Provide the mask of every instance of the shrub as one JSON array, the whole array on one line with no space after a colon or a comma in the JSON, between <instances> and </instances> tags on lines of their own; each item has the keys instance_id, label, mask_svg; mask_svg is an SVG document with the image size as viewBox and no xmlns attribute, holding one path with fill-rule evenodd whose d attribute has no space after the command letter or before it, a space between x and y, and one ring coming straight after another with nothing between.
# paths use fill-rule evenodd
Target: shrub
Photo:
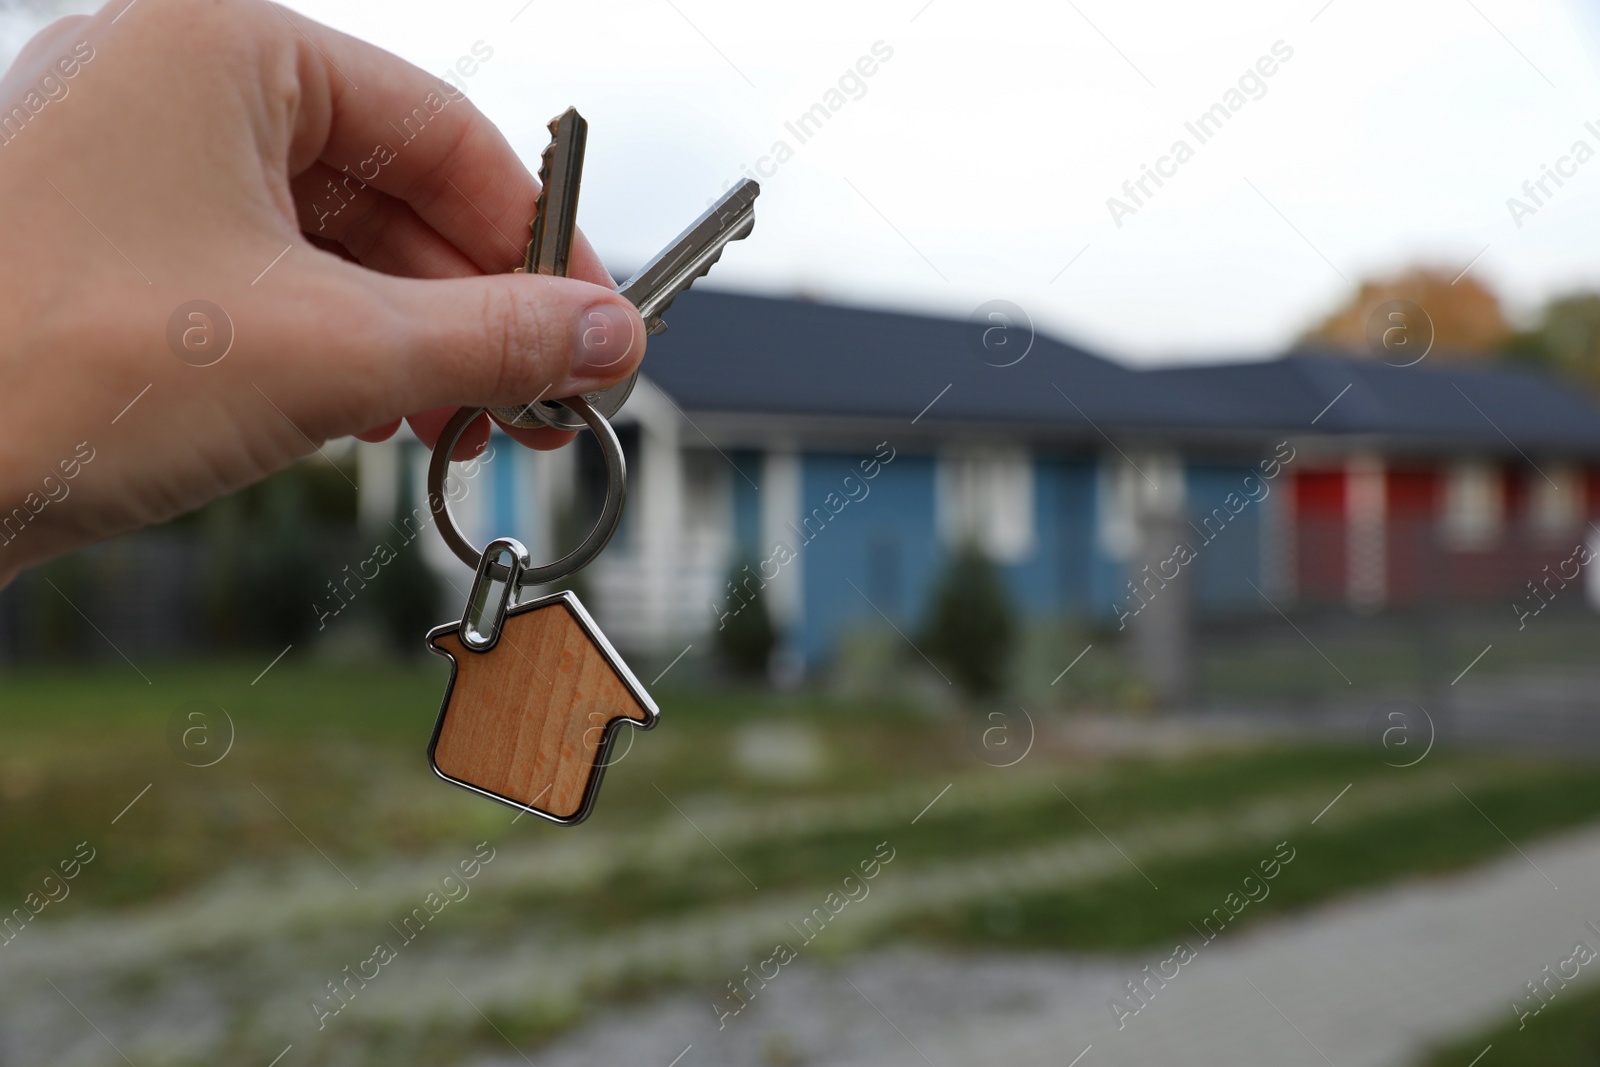
<instances>
[{"instance_id":1,"label":"shrub","mask_svg":"<svg viewBox=\"0 0 1600 1067\"><path fill-rule=\"evenodd\" d=\"M315 546L321 529L312 517L304 484L286 472L263 484L262 514L243 553L240 584L247 610L247 628L257 640L274 647L299 642L308 634L315 619L312 607L318 596L324 565Z\"/></svg>"},{"instance_id":2,"label":"shrub","mask_svg":"<svg viewBox=\"0 0 1600 1067\"><path fill-rule=\"evenodd\" d=\"M449 621L449 611L441 608L442 591L440 581L425 561L419 540L397 545L393 558L382 569L373 583L371 606L392 648L402 656L422 656L426 647L423 636L436 625Z\"/></svg>"},{"instance_id":3,"label":"shrub","mask_svg":"<svg viewBox=\"0 0 1600 1067\"><path fill-rule=\"evenodd\" d=\"M716 648L719 658L734 674L747 678L766 678L772 653L778 640L758 579L753 583L746 580L755 573L753 561L741 560L730 571L729 589L728 600L722 607L727 612L715 634Z\"/></svg>"},{"instance_id":4,"label":"shrub","mask_svg":"<svg viewBox=\"0 0 1600 1067\"><path fill-rule=\"evenodd\" d=\"M980 699L995 696L1005 689L1017 628L1002 578L993 562L976 545L965 545L950 557L935 589L922 644L928 654L970 698Z\"/></svg>"}]
</instances>

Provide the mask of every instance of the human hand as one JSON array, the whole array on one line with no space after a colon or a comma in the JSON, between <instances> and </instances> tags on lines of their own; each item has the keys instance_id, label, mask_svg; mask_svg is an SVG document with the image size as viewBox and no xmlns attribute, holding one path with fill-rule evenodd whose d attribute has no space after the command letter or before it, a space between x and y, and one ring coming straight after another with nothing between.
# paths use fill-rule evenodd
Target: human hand
<instances>
[{"instance_id":1,"label":"human hand","mask_svg":"<svg viewBox=\"0 0 1600 1067\"><path fill-rule=\"evenodd\" d=\"M0 401L0 586L24 566L102 538L173 517L285 467L329 439L352 434L378 441L395 432L403 415L429 446L456 407L510 404L601 389L632 374L645 351L644 327L581 234L573 246L571 278L504 273L520 262L538 186L499 133L453 86L387 53L262 0L115 0L97 15L62 19L34 37L0 81L0 203L8 208L0 248ZM516 430L517 438L538 448L564 444L570 433ZM482 449L490 426L484 418L464 436L457 459ZM178 309L200 298L224 313L194 320Z\"/></svg>"}]
</instances>

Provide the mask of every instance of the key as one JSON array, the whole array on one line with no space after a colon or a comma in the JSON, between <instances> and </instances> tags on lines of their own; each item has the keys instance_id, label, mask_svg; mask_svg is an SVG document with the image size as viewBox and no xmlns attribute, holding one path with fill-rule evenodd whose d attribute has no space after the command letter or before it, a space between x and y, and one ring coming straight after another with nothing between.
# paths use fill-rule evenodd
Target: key
<instances>
[{"instance_id":1,"label":"key","mask_svg":"<svg viewBox=\"0 0 1600 1067\"><path fill-rule=\"evenodd\" d=\"M567 276L572 242L576 231L576 216L586 144L588 124L574 108L570 107L547 124L551 139L542 155L539 179L541 188L536 200L534 217L530 225L532 236L519 272ZM532 428L547 424L529 409L540 402L536 400L530 404L490 409L502 421L519 427ZM551 409L566 411L554 404L548 404Z\"/></svg>"},{"instance_id":2,"label":"key","mask_svg":"<svg viewBox=\"0 0 1600 1067\"><path fill-rule=\"evenodd\" d=\"M668 328L661 317L676 297L689 288L719 260L726 246L749 235L754 227L754 202L760 192L759 183L744 179L680 234L671 245L622 284L619 291L638 308L645 321L648 336L656 336Z\"/></svg>"},{"instance_id":3,"label":"key","mask_svg":"<svg viewBox=\"0 0 1600 1067\"><path fill-rule=\"evenodd\" d=\"M618 291L639 309L650 337L665 332L666 324L661 317L677 296L688 289L718 261L729 242L746 238L754 227L754 203L760 192L759 183L744 178L685 230L681 235L623 284ZM538 400L526 405L491 409L502 421L521 427L550 426L568 431L585 429L583 421L557 402ZM616 413L631 394L638 374L609 389L584 395L591 405L608 419Z\"/></svg>"},{"instance_id":4,"label":"key","mask_svg":"<svg viewBox=\"0 0 1600 1067\"><path fill-rule=\"evenodd\" d=\"M588 125L575 108L569 108L549 124L551 140L542 157L539 177L541 190L536 201L535 216L531 224L532 236L525 255L524 272L567 276L573 239L576 229L576 218Z\"/></svg>"}]
</instances>

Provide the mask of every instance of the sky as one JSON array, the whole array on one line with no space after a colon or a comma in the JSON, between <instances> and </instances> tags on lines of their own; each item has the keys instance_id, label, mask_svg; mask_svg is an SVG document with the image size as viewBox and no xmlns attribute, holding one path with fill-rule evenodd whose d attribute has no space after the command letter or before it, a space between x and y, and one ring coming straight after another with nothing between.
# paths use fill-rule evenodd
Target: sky
<instances>
[{"instance_id":1,"label":"sky","mask_svg":"<svg viewBox=\"0 0 1600 1067\"><path fill-rule=\"evenodd\" d=\"M535 169L551 116L574 104L591 123L578 221L616 273L626 273L658 250L747 168L764 167L755 233L730 249L708 279L715 287L962 317L995 298L1021 306L1038 329L1136 365L1270 356L1351 294L1360 279L1420 262L1470 272L1503 295L1513 317L1528 317L1550 295L1600 284L1599 159L1562 164L1571 174L1536 204L1521 190L1585 141L1600 153L1600 0L1218 0L1214 3L984 0L905 0L777 6L702 0L643 0L565 5L529 0L292 0L289 6L442 74L479 43L493 52L464 86ZM790 126L820 102L830 117L803 140ZM1234 105L1220 129L1188 130L1215 104ZM1122 189L1149 166L1169 175L1133 197ZM1510 196L1536 208L1513 219Z\"/></svg>"}]
</instances>

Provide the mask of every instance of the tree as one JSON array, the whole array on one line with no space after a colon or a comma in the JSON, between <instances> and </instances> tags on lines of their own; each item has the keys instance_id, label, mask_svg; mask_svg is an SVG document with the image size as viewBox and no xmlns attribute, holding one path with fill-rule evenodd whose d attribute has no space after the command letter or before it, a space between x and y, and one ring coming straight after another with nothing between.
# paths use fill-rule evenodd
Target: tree
<instances>
[{"instance_id":1,"label":"tree","mask_svg":"<svg viewBox=\"0 0 1600 1067\"><path fill-rule=\"evenodd\" d=\"M372 584L372 597L368 611L374 614L394 650L403 656L421 656L426 647L422 637L436 625L447 620L441 617L441 584L424 559L420 543L399 544Z\"/></svg>"},{"instance_id":2,"label":"tree","mask_svg":"<svg viewBox=\"0 0 1600 1067\"><path fill-rule=\"evenodd\" d=\"M932 608L923 639L929 654L971 698L982 699L998 695L1004 688L1014 648L1016 626L1001 575L992 561L976 545L966 544L951 556L934 592Z\"/></svg>"},{"instance_id":3,"label":"tree","mask_svg":"<svg viewBox=\"0 0 1600 1067\"><path fill-rule=\"evenodd\" d=\"M248 630L270 648L302 641L315 619L313 607L319 596L324 564L317 550L317 528L308 498L306 479L297 467L271 478L261 488L262 513L242 556L241 583Z\"/></svg>"},{"instance_id":4,"label":"tree","mask_svg":"<svg viewBox=\"0 0 1600 1067\"><path fill-rule=\"evenodd\" d=\"M1499 351L1512 334L1495 293L1471 275L1462 276L1448 268L1412 267L1388 277L1364 280L1355 295L1304 334L1303 340L1323 342L1364 355L1374 354L1368 342L1370 320L1381 305L1394 300L1408 300L1422 308L1432 323L1432 353L1446 356L1491 355Z\"/></svg>"},{"instance_id":5,"label":"tree","mask_svg":"<svg viewBox=\"0 0 1600 1067\"><path fill-rule=\"evenodd\" d=\"M1532 328L1512 335L1503 347L1508 360L1533 364L1593 388L1600 387L1600 293L1577 292L1556 298L1545 305Z\"/></svg>"}]
</instances>

